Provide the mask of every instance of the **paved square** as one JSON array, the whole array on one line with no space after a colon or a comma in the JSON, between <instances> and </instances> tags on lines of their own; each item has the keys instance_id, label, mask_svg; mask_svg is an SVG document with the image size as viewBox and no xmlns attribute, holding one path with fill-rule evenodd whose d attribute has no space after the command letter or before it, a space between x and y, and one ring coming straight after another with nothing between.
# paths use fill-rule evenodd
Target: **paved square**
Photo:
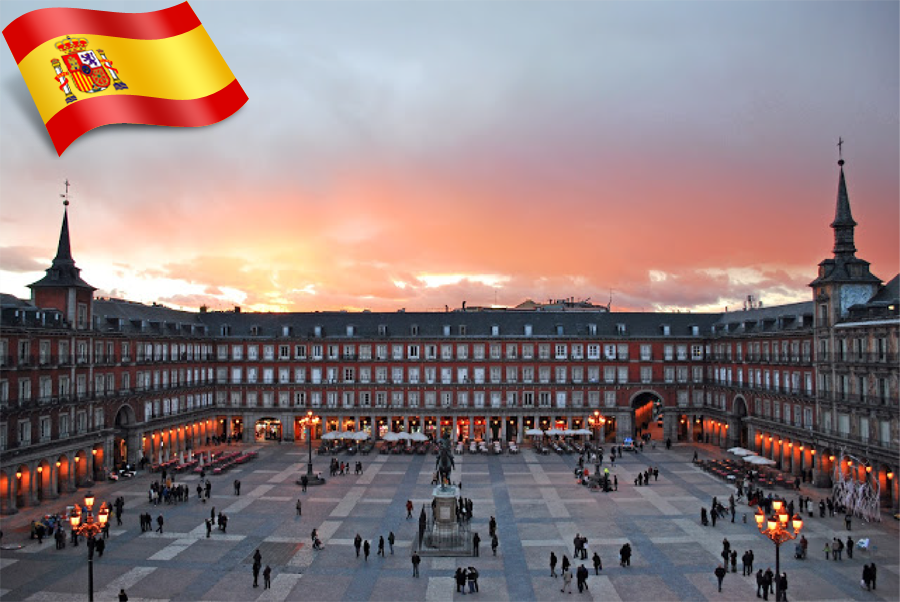
<instances>
[{"instance_id":1,"label":"paved square","mask_svg":"<svg viewBox=\"0 0 900 602\"><path fill-rule=\"evenodd\" d=\"M418 521L406 520L405 501L411 498L418 508L431 501L434 456L378 455L350 459L363 461L364 474L332 477L327 484L302 494L294 481L306 467L306 455L293 446L260 446L258 459L224 475L213 477L212 499L153 507L145 495L153 475L143 474L131 481L101 484L94 489L99 501L125 497L124 525L113 528L103 557L94 559L95 599L114 600L120 588L125 588L131 601L150 600L461 600L452 577L457 566L476 566L480 573L478 597L488 600L550 600L565 597L599 600L755 600L755 578L729 573L719 594L713 574L725 536L739 553L753 548L756 568L774 567L775 545L757 532L750 507L739 505L736 523L721 520L715 528L700 526L699 511L714 495L727 500L730 487L691 465L692 446L628 455L611 470L619 477L619 490L607 494L589 491L574 482L575 455L539 456L526 449L519 455L458 455L454 481L462 480L462 495L474 501L473 529L483 537L479 558L423 558L418 579L412 578L410 556ZM842 518L805 518L804 532L810 542L810 559L795 561L790 541L781 552L781 567L789 576L789 600L895 600L900 598L898 524L886 515L881 525L855 521L853 532L845 532ZM29 509L2 519L3 549L0 555L0 600L79 601L87 600L87 547L56 549L51 538L40 544L28 538L28 523L42 511L59 509L80 499L70 493L48 507ZM585 593L561 594L561 580L550 577L549 553L572 556L575 533L588 537L588 561L582 561L591 571ZM840 561L826 561L821 551L826 539L871 537L872 550ZM272 570L272 589L253 588L250 564L256 548ZM138 513L164 514L165 533L140 533ZM863 565L874 561L878 567L878 591L867 592L858 586ZM215 528L207 539L204 522L213 508L229 517L227 534ZM641 488L633 485L635 474L649 465L660 467L659 480ZM487 524L491 514L498 518L499 555L491 555ZM373 546L368 561L355 556L352 539L358 533ZM378 537L395 533L394 555L376 556ZM634 551L630 567L618 566L618 549L629 541ZM311 549L310 531L317 528L326 549L316 552ZM604 569L596 576L589 558L598 551ZM234 496L231 484L236 477L242 481L242 495ZM315 459L316 469L326 470L328 459ZM186 475L180 481L193 485L199 477ZM825 491L803 490L818 500ZM302 516L296 516L296 499L302 500ZM700 455L721 453L706 447Z\"/></svg>"}]
</instances>

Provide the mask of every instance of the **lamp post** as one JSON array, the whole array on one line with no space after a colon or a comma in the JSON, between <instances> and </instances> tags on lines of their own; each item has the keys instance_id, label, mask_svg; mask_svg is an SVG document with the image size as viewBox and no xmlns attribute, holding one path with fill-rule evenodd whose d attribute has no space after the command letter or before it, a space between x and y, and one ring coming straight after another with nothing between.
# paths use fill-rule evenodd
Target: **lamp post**
<instances>
[{"instance_id":1,"label":"lamp post","mask_svg":"<svg viewBox=\"0 0 900 602\"><path fill-rule=\"evenodd\" d=\"M308 452L308 464L306 477L308 486L322 485L326 480L319 477L313 473L312 454L312 429L314 425L319 424L321 420L318 416L314 416L310 409L304 418L298 421L307 428Z\"/></svg>"},{"instance_id":2,"label":"lamp post","mask_svg":"<svg viewBox=\"0 0 900 602\"><path fill-rule=\"evenodd\" d=\"M92 492L88 492L84 499L85 504L84 513L77 503L74 507L70 519L72 530L76 535L83 535L87 538L88 554L89 576L88 586L89 590L89 602L93 602L93 558L95 543L95 537L103 530L107 523L109 515L109 509L106 503L102 503L97 513L97 521L94 520L93 509L95 498Z\"/></svg>"},{"instance_id":3,"label":"lamp post","mask_svg":"<svg viewBox=\"0 0 900 602\"><path fill-rule=\"evenodd\" d=\"M605 424L606 420L605 418L601 416L599 410L595 410L592 415L587 419L593 428L597 429L597 441L598 445L602 443L600 439L600 433L604 424Z\"/></svg>"},{"instance_id":4,"label":"lamp post","mask_svg":"<svg viewBox=\"0 0 900 602\"><path fill-rule=\"evenodd\" d=\"M775 584L776 602L782 599L780 588L780 547L784 542L792 540L799 536L803 526L802 518L795 514L792 519L788 515L782 500L772 500L772 506L774 513L767 518L761 507L758 508L755 518L759 531L775 543L776 549L776 567ZM793 534L787 529L790 520Z\"/></svg>"}]
</instances>

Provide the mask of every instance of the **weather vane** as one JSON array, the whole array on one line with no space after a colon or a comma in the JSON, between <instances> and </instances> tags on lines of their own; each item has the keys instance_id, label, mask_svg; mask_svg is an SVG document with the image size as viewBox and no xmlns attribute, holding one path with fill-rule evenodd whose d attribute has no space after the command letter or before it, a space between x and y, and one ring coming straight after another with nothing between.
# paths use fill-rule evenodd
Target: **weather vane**
<instances>
[{"instance_id":1,"label":"weather vane","mask_svg":"<svg viewBox=\"0 0 900 602\"><path fill-rule=\"evenodd\" d=\"M68 206L69 204L68 195L69 183L67 179L66 178L65 183L66 190L65 194L60 194L60 197L64 198L64 206Z\"/></svg>"}]
</instances>

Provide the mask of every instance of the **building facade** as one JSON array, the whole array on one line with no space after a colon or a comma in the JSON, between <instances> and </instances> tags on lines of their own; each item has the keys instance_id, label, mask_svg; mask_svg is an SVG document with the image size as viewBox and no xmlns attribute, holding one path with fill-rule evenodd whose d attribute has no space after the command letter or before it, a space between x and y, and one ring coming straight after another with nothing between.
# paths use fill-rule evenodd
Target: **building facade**
<instances>
[{"instance_id":1,"label":"building facade","mask_svg":"<svg viewBox=\"0 0 900 602\"><path fill-rule=\"evenodd\" d=\"M113 299L95 299L71 257L67 213L63 219L56 258L27 301L0 295L0 512L9 513L90 483L125 463L156 463L185 455L212 436L240 438L244 441L305 441L308 434L301 420L311 411L322 419L311 435L316 439L328 431L365 430L377 439L394 430L455 437L522 441L528 428L589 428L597 440L619 442L662 416L663 436L675 442L701 441L725 447L744 446L776 461L781 470L829 487L836 468L878 480L883 506L898 507L898 336L900 329L898 278L884 286L855 255L852 217L841 165L836 216L834 258L821 262L810 302L714 314L610 312L607 307L568 309L543 307L496 310L473 308L442 312L283 313L189 312Z\"/></svg>"}]
</instances>

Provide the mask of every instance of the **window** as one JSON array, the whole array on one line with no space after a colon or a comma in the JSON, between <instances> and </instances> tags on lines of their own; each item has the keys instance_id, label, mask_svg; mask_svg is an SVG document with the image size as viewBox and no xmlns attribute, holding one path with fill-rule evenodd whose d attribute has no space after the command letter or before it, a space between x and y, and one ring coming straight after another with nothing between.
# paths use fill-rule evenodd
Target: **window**
<instances>
[{"instance_id":1,"label":"window","mask_svg":"<svg viewBox=\"0 0 900 602\"><path fill-rule=\"evenodd\" d=\"M555 359L567 359L567 346L564 344L557 344L555 347Z\"/></svg>"},{"instance_id":2,"label":"window","mask_svg":"<svg viewBox=\"0 0 900 602\"><path fill-rule=\"evenodd\" d=\"M642 344L640 347L640 357L641 361L651 361L652 357L652 349L651 345L647 344Z\"/></svg>"},{"instance_id":3,"label":"window","mask_svg":"<svg viewBox=\"0 0 900 602\"><path fill-rule=\"evenodd\" d=\"M620 366L622 367L618 367L617 371L618 383L628 383L628 368L624 366Z\"/></svg>"},{"instance_id":4,"label":"window","mask_svg":"<svg viewBox=\"0 0 900 602\"><path fill-rule=\"evenodd\" d=\"M501 358L501 346L498 344L491 344L490 347L490 359L496 360Z\"/></svg>"},{"instance_id":5,"label":"window","mask_svg":"<svg viewBox=\"0 0 900 602\"><path fill-rule=\"evenodd\" d=\"M397 360L403 360L403 345L396 344L392 346L392 359Z\"/></svg>"},{"instance_id":6,"label":"window","mask_svg":"<svg viewBox=\"0 0 900 602\"><path fill-rule=\"evenodd\" d=\"M616 395L615 391L604 391L604 405L607 407L615 407L616 403Z\"/></svg>"},{"instance_id":7,"label":"window","mask_svg":"<svg viewBox=\"0 0 900 602\"><path fill-rule=\"evenodd\" d=\"M674 349L673 345L664 345L664 361L672 361L674 357Z\"/></svg>"},{"instance_id":8,"label":"window","mask_svg":"<svg viewBox=\"0 0 900 602\"><path fill-rule=\"evenodd\" d=\"M642 366L640 369L640 374L641 382L646 384L652 382L652 367L648 366Z\"/></svg>"},{"instance_id":9,"label":"window","mask_svg":"<svg viewBox=\"0 0 900 602\"><path fill-rule=\"evenodd\" d=\"M456 349L457 359L462 360L468 360L468 344L457 344Z\"/></svg>"},{"instance_id":10,"label":"window","mask_svg":"<svg viewBox=\"0 0 900 602\"><path fill-rule=\"evenodd\" d=\"M20 420L18 423L18 441L20 445L30 445L31 441L31 424L29 420Z\"/></svg>"},{"instance_id":11,"label":"window","mask_svg":"<svg viewBox=\"0 0 900 602\"><path fill-rule=\"evenodd\" d=\"M596 344L591 344L587 346L587 356L589 360L596 360L600 359L600 346Z\"/></svg>"}]
</instances>

